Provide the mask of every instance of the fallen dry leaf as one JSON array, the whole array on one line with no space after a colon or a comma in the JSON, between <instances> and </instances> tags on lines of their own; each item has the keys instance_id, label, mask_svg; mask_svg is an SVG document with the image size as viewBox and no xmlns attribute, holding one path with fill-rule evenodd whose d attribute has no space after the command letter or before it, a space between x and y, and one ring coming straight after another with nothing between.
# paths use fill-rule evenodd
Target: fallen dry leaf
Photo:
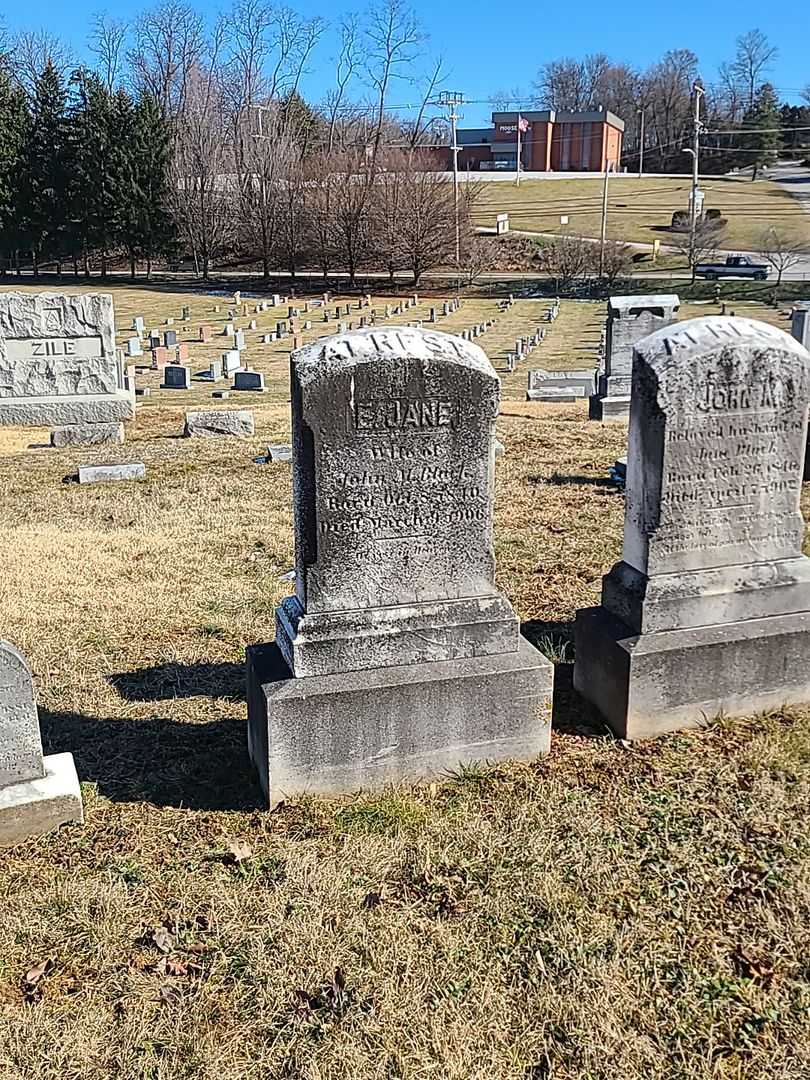
<instances>
[{"instance_id":1,"label":"fallen dry leaf","mask_svg":"<svg viewBox=\"0 0 810 1080\"><path fill-rule=\"evenodd\" d=\"M179 958L166 956L162 958L158 965L158 971L163 974L178 977L186 976L189 972L189 965L184 961Z\"/></svg>"},{"instance_id":2,"label":"fallen dry leaf","mask_svg":"<svg viewBox=\"0 0 810 1080\"><path fill-rule=\"evenodd\" d=\"M175 1004L181 1000L182 994L178 987L171 985L162 985L159 992L162 1002L166 1004Z\"/></svg>"},{"instance_id":3,"label":"fallen dry leaf","mask_svg":"<svg viewBox=\"0 0 810 1080\"><path fill-rule=\"evenodd\" d=\"M242 841L234 841L228 844L227 852L234 863L238 865L252 857L253 853L252 848L246 843Z\"/></svg>"},{"instance_id":4,"label":"fallen dry leaf","mask_svg":"<svg viewBox=\"0 0 810 1080\"><path fill-rule=\"evenodd\" d=\"M175 939L165 926L161 925L152 930L151 939L155 946L162 952L167 954L171 952L175 945Z\"/></svg>"},{"instance_id":5,"label":"fallen dry leaf","mask_svg":"<svg viewBox=\"0 0 810 1080\"><path fill-rule=\"evenodd\" d=\"M51 971L54 965L53 957L49 957L28 971L25 976L24 981L27 985L33 987L47 974Z\"/></svg>"}]
</instances>

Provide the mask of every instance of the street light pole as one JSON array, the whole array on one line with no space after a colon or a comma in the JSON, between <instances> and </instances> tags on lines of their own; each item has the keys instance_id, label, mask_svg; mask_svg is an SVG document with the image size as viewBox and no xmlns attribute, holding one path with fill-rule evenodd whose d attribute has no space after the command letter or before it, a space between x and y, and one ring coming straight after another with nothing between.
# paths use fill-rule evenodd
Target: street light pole
<instances>
[{"instance_id":1,"label":"street light pole","mask_svg":"<svg viewBox=\"0 0 810 1080\"><path fill-rule=\"evenodd\" d=\"M456 290L460 292L461 264L460 220L459 213L459 184L458 161L459 146L457 140L457 121L459 117L457 106L463 105L463 94L459 92L442 91L439 100L439 104L448 107L452 134L453 170L454 201L455 241L455 254L457 278Z\"/></svg>"},{"instance_id":2,"label":"street light pole","mask_svg":"<svg viewBox=\"0 0 810 1080\"><path fill-rule=\"evenodd\" d=\"M645 108L642 108L638 110L640 117L639 155L639 177L643 177L643 167L645 143Z\"/></svg>"},{"instance_id":3,"label":"street light pole","mask_svg":"<svg viewBox=\"0 0 810 1080\"><path fill-rule=\"evenodd\" d=\"M604 276L604 271L607 223L608 207L608 191L610 167L610 160L606 161L603 188L603 193L601 222L600 245L599 274L600 279Z\"/></svg>"},{"instance_id":4,"label":"street light pole","mask_svg":"<svg viewBox=\"0 0 810 1080\"><path fill-rule=\"evenodd\" d=\"M690 266L694 275L696 248L697 214L697 196L699 185L699 153L700 147L699 140L701 131L700 110L700 100L704 92L702 84L698 80L693 84L694 104L693 133L693 147L688 151L693 157L692 192L690 214Z\"/></svg>"}]
</instances>

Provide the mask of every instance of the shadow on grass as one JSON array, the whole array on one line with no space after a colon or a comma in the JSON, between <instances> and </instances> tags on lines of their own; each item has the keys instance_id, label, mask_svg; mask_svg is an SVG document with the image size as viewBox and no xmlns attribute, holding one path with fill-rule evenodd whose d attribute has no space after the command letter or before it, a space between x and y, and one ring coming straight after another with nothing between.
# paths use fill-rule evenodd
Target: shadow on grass
<instances>
[{"instance_id":1,"label":"shadow on grass","mask_svg":"<svg viewBox=\"0 0 810 1080\"><path fill-rule=\"evenodd\" d=\"M528 483L536 485L572 486L587 486L617 490L617 484L609 477L597 477L582 475L567 475L555 473L548 477L538 476L531 476L527 478Z\"/></svg>"},{"instance_id":2,"label":"shadow on grass","mask_svg":"<svg viewBox=\"0 0 810 1080\"><path fill-rule=\"evenodd\" d=\"M253 780L247 752L245 724L237 720L224 720L198 724L182 723L162 717L105 719L66 712L50 712L40 708L41 730L46 753L68 750L73 753L80 780L97 784L100 794L116 802L146 802L154 805L203 810L249 810L263 806L260 790Z\"/></svg>"},{"instance_id":3,"label":"shadow on grass","mask_svg":"<svg viewBox=\"0 0 810 1080\"><path fill-rule=\"evenodd\" d=\"M578 694L573 686L574 650L574 621L553 621L531 620L521 624L521 634L554 664L554 688L552 708L552 727L557 731L589 737L611 737L602 719L593 707Z\"/></svg>"},{"instance_id":4,"label":"shadow on grass","mask_svg":"<svg viewBox=\"0 0 810 1080\"><path fill-rule=\"evenodd\" d=\"M130 701L155 701L193 697L224 698L242 701L246 700L245 668L243 663L222 662L194 664L166 663L130 672L117 673L109 676L108 680L123 698Z\"/></svg>"}]
</instances>

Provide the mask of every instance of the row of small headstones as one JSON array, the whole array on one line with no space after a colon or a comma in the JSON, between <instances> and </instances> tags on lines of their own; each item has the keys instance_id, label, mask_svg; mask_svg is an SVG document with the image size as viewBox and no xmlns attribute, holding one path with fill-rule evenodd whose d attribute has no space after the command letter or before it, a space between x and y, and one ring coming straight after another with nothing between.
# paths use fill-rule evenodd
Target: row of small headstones
<instances>
[{"instance_id":1,"label":"row of small headstones","mask_svg":"<svg viewBox=\"0 0 810 1080\"><path fill-rule=\"evenodd\" d=\"M547 331L545 327L537 327L533 334L516 339L514 351L507 354L507 366L509 373L513 372L517 363L529 356L533 349L539 346L545 339ZM557 298L545 314L545 321L551 323L555 321L559 315L560 307L560 300Z\"/></svg>"},{"instance_id":2,"label":"row of small headstones","mask_svg":"<svg viewBox=\"0 0 810 1080\"><path fill-rule=\"evenodd\" d=\"M177 342L175 330L164 331L162 343L158 330L152 330L149 335L153 370L162 370L164 378L162 388L185 390L191 389L192 370L179 362L188 358L188 344ZM243 330L238 330L230 320L224 327L223 335L234 338L235 349L223 353L220 361L211 361L208 371L199 373L198 378L212 382L234 375L234 390L265 391L264 375L242 367L240 354L246 344ZM300 347L301 342L295 331L294 319L301 316L301 309L290 306L287 320L278 321L274 332L262 335L262 341L265 345L282 338L288 333L293 333L293 349ZM145 327L143 317L135 317L132 328L138 331L139 337L130 340L129 356L144 355L140 345L140 335ZM386 304L385 317L400 314L419 303L418 294L414 295L394 308ZM442 315L448 315L459 309L460 300L454 299L443 304ZM376 311L372 309L369 317L360 316L359 328L375 324ZM200 328L200 341L206 343L211 340L211 328L203 324ZM354 324L341 321L337 324L339 334L354 329ZM371 294L358 300L358 310L371 306ZM436 322L437 311L432 306L428 322ZM150 388L139 388L137 396L149 396ZM176 363L169 363L168 351L174 348ZM216 391L214 396L221 399L228 396L228 391ZM312 330L312 320L305 320L302 330ZM312 301L316 305L328 303L328 294L324 294L323 301ZM250 321L248 329L257 330L256 319ZM274 296L274 306L284 302L282 298ZM190 314L188 308L183 308L182 318L187 318ZM351 304L345 304L345 314L351 314ZM335 310L335 317L339 318L342 309L338 306ZM304 312L309 314L309 302L305 302ZM232 309L228 311L229 320L235 317ZM324 309L324 320L329 321L329 313ZM258 305L256 309L266 310L266 304ZM413 325L422 327L422 320Z\"/></svg>"}]
</instances>

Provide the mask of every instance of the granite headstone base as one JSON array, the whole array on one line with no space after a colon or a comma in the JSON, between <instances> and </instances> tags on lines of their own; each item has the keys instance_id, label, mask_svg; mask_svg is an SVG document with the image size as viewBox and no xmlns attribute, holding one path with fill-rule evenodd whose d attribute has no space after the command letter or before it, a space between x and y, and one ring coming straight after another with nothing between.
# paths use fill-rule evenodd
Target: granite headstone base
<instances>
[{"instance_id":1,"label":"granite headstone base","mask_svg":"<svg viewBox=\"0 0 810 1080\"><path fill-rule=\"evenodd\" d=\"M52 431L50 436L51 446L55 448L109 444L120 445L125 442L125 431L123 423L74 424L56 428Z\"/></svg>"},{"instance_id":2,"label":"granite headstone base","mask_svg":"<svg viewBox=\"0 0 810 1080\"><path fill-rule=\"evenodd\" d=\"M44 776L0 788L0 847L8 847L32 836L40 835L68 822L82 823L84 819L80 787L72 755L67 752L43 757Z\"/></svg>"},{"instance_id":3,"label":"granite headstone base","mask_svg":"<svg viewBox=\"0 0 810 1080\"><path fill-rule=\"evenodd\" d=\"M56 427L85 424L111 424L131 420L134 414L133 396L128 390L123 389L114 394L49 396L51 397L0 398L0 425L44 427Z\"/></svg>"},{"instance_id":4,"label":"granite headstone base","mask_svg":"<svg viewBox=\"0 0 810 1080\"><path fill-rule=\"evenodd\" d=\"M553 665L522 637L516 651L468 659L386 667L295 679L276 644L251 647L247 652L249 751L269 806L303 793L336 794L377 787L398 780L438 775L465 762L531 758L549 752Z\"/></svg>"},{"instance_id":5,"label":"granite headstone base","mask_svg":"<svg viewBox=\"0 0 810 1080\"><path fill-rule=\"evenodd\" d=\"M615 421L629 423L630 399L629 395L603 397L596 395L592 395L589 400L589 419L602 422Z\"/></svg>"},{"instance_id":6,"label":"granite headstone base","mask_svg":"<svg viewBox=\"0 0 810 1080\"><path fill-rule=\"evenodd\" d=\"M509 602L498 591L490 595L447 601L426 602L338 612L305 612L296 596L284 599L276 610L276 641L289 666L301 676L327 675L357 669L421 664L429 654L431 661L453 661L466 657L489 655L513 650L519 631L518 619Z\"/></svg>"},{"instance_id":7,"label":"granite headstone base","mask_svg":"<svg viewBox=\"0 0 810 1080\"><path fill-rule=\"evenodd\" d=\"M596 707L617 735L630 740L649 738L682 728L702 726L719 714L742 715L810 700L810 612L758 618L712 626L638 634L601 606L578 611L575 630L577 660L574 672L574 689Z\"/></svg>"}]
</instances>

